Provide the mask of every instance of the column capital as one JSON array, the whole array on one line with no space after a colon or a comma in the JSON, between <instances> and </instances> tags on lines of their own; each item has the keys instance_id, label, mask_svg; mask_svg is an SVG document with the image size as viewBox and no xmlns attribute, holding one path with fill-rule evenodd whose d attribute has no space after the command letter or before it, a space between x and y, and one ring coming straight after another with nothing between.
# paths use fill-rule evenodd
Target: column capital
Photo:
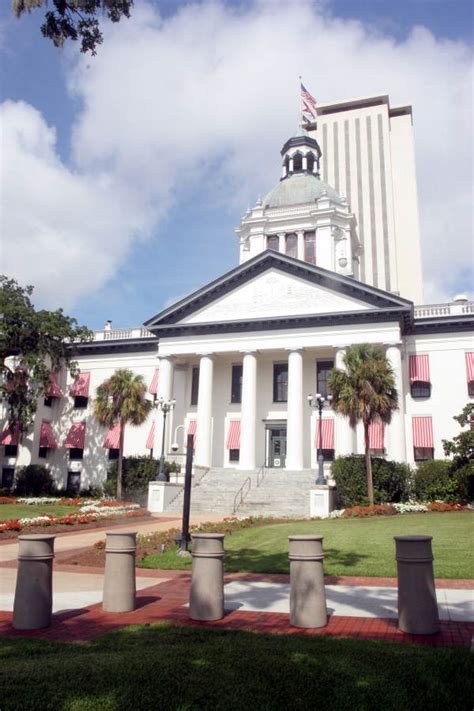
<instances>
[{"instance_id":1,"label":"column capital","mask_svg":"<svg viewBox=\"0 0 474 711\"><path fill-rule=\"evenodd\" d=\"M276 233L278 237L281 237L282 238L286 236L286 232L279 232L277 233Z\"/></svg>"},{"instance_id":2,"label":"column capital","mask_svg":"<svg viewBox=\"0 0 474 711\"><path fill-rule=\"evenodd\" d=\"M215 354L216 353L210 352L201 352L196 354L200 359L204 357L206 357L212 359L214 358Z\"/></svg>"},{"instance_id":3,"label":"column capital","mask_svg":"<svg viewBox=\"0 0 474 711\"><path fill-rule=\"evenodd\" d=\"M174 362L174 356L172 355L158 355L157 357L159 362L166 361L172 363Z\"/></svg>"},{"instance_id":4,"label":"column capital","mask_svg":"<svg viewBox=\"0 0 474 711\"><path fill-rule=\"evenodd\" d=\"M247 349L239 351L240 354L245 355L253 355L255 356L260 352L256 349Z\"/></svg>"},{"instance_id":5,"label":"column capital","mask_svg":"<svg viewBox=\"0 0 474 711\"><path fill-rule=\"evenodd\" d=\"M403 344L403 342L401 341L391 341L387 342L384 342L383 345L387 347L387 348L392 347L400 348Z\"/></svg>"},{"instance_id":6,"label":"column capital","mask_svg":"<svg viewBox=\"0 0 474 711\"><path fill-rule=\"evenodd\" d=\"M297 236L300 236L298 235L304 236L304 230L300 229L299 230L295 230Z\"/></svg>"},{"instance_id":7,"label":"column capital","mask_svg":"<svg viewBox=\"0 0 474 711\"><path fill-rule=\"evenodd\" d=\"M299 346L294 346L296 347L290 347L285 349L287 353L296 352L301 353L305 350L304 348Z\"/></svg>"}]
</instances>

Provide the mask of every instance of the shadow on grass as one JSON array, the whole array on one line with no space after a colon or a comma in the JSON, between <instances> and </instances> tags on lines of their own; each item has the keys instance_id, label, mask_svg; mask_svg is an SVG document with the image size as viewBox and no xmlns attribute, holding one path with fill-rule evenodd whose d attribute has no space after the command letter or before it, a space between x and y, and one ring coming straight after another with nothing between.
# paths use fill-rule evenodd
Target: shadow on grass
<instances>
[{"instance_id":1,"label":"shadow on grass","mask_svg":"<svg viewBox=\"0 0 474 711\"><path fill-rule=\"evenodd\" d=\"M4 639L0 644L0 656L2 660L2 708L9 711L50 708L73 709L227 709L315 709L316 699L324 699L324 709L387 709L468 708L472 685L471 662L468 650L422 647L355 640L257 634L236 631L181 627L160 624L147 627L129 627L86 644L68 645L29 639Z\"/></svg>"},{"instance_id":2,"label":"shadow on grass","mask_svg":"<svg viewBox=\"0 0 474 711\"><path fill-rule=\"evenodd\" d=\"M227 550L225 556L225 572L278 573L289 574L288 552L270 553L262 552L261 550L248 548L243 548L236 550ZM348 552L333 548L328 548L324 550L325 560L325 564L340 568L347 568L347 575L351 575L351 567L355 566L368 557L367 555L357 553L352 551Z\"/></svg>"}]
</instances>

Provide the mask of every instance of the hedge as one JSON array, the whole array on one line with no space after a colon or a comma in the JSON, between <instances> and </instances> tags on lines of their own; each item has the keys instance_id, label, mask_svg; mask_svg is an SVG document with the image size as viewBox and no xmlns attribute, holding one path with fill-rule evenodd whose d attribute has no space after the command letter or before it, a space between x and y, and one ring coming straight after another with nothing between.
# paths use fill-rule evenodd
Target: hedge
<instances>
[{"instance_id":1,"label":"hedge","mask_svg":"<svg viewBox=\"0 0 474 711\"><path fill-rule=\"evenodd\" d=\"M365 459L364 455L351 455L335 458L332 467L332 472L337 488L338 505L344 508L367 504L367 483ZM408 500L410 496L410 481L412 474L410 467L406 464L375 457L371 458L374 489L374 504L395 503Z\"/></svg>"}]
</instances>

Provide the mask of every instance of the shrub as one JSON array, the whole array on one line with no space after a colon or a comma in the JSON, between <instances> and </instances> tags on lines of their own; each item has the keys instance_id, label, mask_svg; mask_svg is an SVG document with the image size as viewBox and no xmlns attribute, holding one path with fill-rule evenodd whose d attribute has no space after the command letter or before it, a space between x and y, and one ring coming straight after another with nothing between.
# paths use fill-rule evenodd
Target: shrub
<instances>
[{"instance_id":1,"label":"shrub","mask_svg":"<svg viewBox=\"0 0 474 711\"><path fill-rule=\"evenodd\" d=\"M367 498L367 483L365 461L364 455L350 455L334 459L332 471L337 487L338 504L345 508L368 503ZM372 458L372 465L374 489L374 500L376 504L393 503L407 500L409 496L409 484L412 473L409 465L379 458Z\"/></svg>"},{"instance_id":2,"label":"shrub","mask_svg":"<svg viewBox=\"0 0 474 711\"><path fill-rule=\"evenodd\" d=\"M145 456L137 456L123 458L123 470L122 483L124 496L131 498L139 498L148 493L148 486L149 482L156 478L159 470L159 460ZM104 484L104 493L109 496L115 496L117 472L117 462L114 462L109 469L106 482ZM165 462L165 472L176 471L178 467L173 463Z\"/></svg>"},{"instance_id":3,"label":"shrub","mask_svg":"<svg viewBox=\"0 0 474 711\"><path fill-rule=\"evenodd\" d=\"M455 503L461 501L470 501L474 496L474 462L470 462L459 468L452 462L445 460L429 460L418 465L414 475L414 488L416 498L421 501L441 501L449 503Z\"/></svg>"},{"instance_id":4,"label":"shrub","mask_svg":"<svg viewBox=\"0 0 474 711\"><path fill-rule=\"evenodd\" d=\"M15 491L16 496L41 496L54 494L56 490L55 482L48 468L43 465L29 465L18 469Z\"/></svg>"}]
</instances>

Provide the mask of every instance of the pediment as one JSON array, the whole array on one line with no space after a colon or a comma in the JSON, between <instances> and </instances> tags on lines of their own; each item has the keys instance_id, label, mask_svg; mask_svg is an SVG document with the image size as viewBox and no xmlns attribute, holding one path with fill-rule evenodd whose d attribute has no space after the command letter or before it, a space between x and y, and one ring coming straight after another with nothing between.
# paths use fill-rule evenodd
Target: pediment
<instances>
[{"instance_id":1,"label":"pediment","mask_svg":"<svg viewBox=\"0 0 474 711\"><path fill-rule=\"evenodd\" d=\"M271 323L277 328L278 322L289 321L296 322L301 319L339 319L351 314L359 320L364 317L364 312L377 318L388 312L402 314L410 318L414 305L405 299L347 277L272 251L266 251L249 260L149 319L144 325L157 334L174 327L178 329L199 329L211 327L221 327L226 324L235 330L234 324Z\"/></svg>"},{"instance_id":2,"label":"pediment","mask_svg":"<svg viewBox=\"0 0 474 711\"><path fill-rule=\"evenodd\" d=\"M227 321L241 321L249 319L300 316L313 314L351 312L370 309L369 305L358 300L335 292L296 276L284 273L273 267L195 312L176 322L184 324L197 324Z\"/></svg>"}]
</instances>

